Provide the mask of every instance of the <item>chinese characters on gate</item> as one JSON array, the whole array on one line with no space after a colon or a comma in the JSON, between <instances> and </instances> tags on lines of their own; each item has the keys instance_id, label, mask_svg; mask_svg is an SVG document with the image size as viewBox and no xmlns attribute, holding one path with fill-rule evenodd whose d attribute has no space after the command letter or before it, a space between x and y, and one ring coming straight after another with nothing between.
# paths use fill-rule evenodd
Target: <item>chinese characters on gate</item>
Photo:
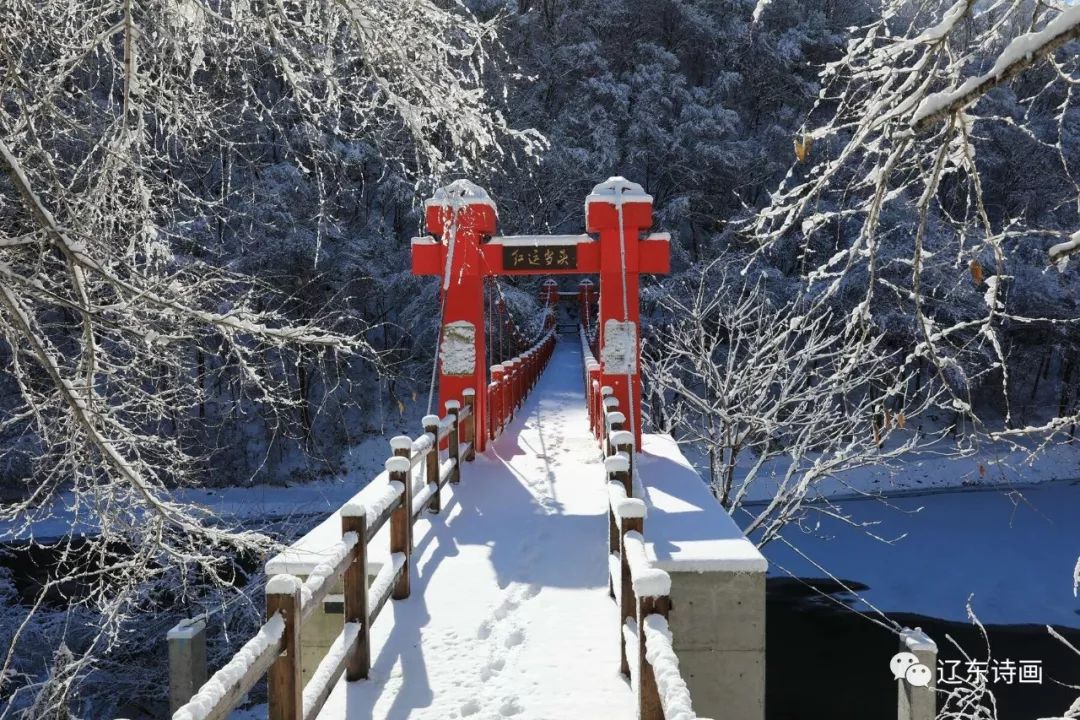
<instances>
[{"instance_id":1,"label":"chinese characters on gate","mask_svg":"<svg viewBox=\"0 0 1080 720\"><path fill-rule=\"evenodd\" d=\"M547 270L566 269L571 270L577 267L576 245L557 246L513 247L503 246L503 262L505 270Z\"/></svg>"}]
</instances>

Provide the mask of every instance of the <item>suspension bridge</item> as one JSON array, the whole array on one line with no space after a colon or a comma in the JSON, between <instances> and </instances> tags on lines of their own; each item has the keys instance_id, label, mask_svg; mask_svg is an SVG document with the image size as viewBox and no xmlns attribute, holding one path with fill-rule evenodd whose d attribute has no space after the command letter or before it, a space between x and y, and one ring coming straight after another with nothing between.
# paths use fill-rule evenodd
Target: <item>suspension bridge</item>
<instances>
[{"instance_id":1,"label":"suspension bridge","mask_svg":"<svg viewBox=\"0 0 1080 720\"><path fill-rule=\"evenodd\" d=\"M495 204L481 188L462 180L438 191L425 205L428 236L413 240L413 273L440 277L441 330L437 351L438 414L424 417L418 435L390 438L385 470L315 529L267 563L265 623L224 666L208 671L204 622L184 622L169 633L171 696L174 720L228 718L258 681L267 679L267 716L273 720L400 718L603 718L763 720L764 712L766 561L716 501L670 437L641 431L639 275L669 271L669 237L652 231L652 199L637 184L611 177L585 199L585 233L579 235L497 236ZM525 274L599 276L566 292L553 277L542 284L543 328L530 343L508 318L503 297L487 298L490 278ZM560 311L579 322L559 322Z\"/></svg>"}]
</instances>

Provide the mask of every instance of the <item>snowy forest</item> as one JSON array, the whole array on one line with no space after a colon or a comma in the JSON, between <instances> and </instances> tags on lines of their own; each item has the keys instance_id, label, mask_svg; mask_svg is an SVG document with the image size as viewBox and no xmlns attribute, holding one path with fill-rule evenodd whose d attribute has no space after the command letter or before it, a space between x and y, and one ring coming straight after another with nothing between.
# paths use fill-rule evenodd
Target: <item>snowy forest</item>
<instances>
[{"instance_id":1,"label":"snowy forest","mask_svg":"<svg viewBox=\"0 0 1080 720\"><path fill-rule=\"evenodd\" d=\"M674 436L726 511L774 563L796 562L800 540L832 522L889 544L872 511L837 498L888 499L889 488L914 491L915 467L929 485L964 489L1045 481L1061 514L1052 548L1035 539L1027 554L1070 558L1067 567L1043 563L1054 600L1020 576L1005 594L1019 606L1055 608L986 622L1035 625L1041 641L1066 655L1058 679L1074 683L1037 711L1080 718L1080 526L1067 524L1080 506L1080 269L1080 6L1059 0L350 0L5 0L0 5L0 684L0 719L166 717L164 633L185 615L209 611L211 666L232 655L262 619L262 561L312 527L328 509L311 499L344 499L381 469L390 435L415 432L427 412L440 319L438 282L411 274L410 239L424 234L423 201L451 179L468 178L489 191L503 233L582 233L584 197L609 175L637 181L654 200L656 229L671 233L671 274L642 279L644 429ZM528 338L539 330L541 277L500 278L491 285ZM942 700L941 718L998 718L993 686L959 685ZM978 590L973 600L935 616L934 608L892 607L981 628ZM846 560L818 559L834 581ZM978 638L964 652L987 653Z\"/></svg>"}]
</instances>

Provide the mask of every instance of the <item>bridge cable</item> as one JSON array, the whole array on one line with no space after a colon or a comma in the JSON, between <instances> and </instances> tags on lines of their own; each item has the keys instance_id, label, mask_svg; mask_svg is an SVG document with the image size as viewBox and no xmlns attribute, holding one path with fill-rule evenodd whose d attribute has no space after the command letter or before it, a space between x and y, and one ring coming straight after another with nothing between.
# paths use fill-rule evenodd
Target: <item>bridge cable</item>
<instances>
[{"instance_id":1,"label":"bridge cable","mask_svg":"<svg viewBox=\"0 0 1080 720\"><path fill-rule=\"evenodd\" d=\"M623 324L629 324L629 309L627 283L626 252L624 232L623 195L627 188L622 187L616 195L616 202L619 232L621 281L623 313ZM625 373L628 393L628 411L629 431L635 435L636 420L634 407L635 401L632 375L634 367L630 365ZM635 344L633 350L634 354L633 361L637 360L639 338L635 334L634 340ZM640 453L641 448L635 448Z\"/></svg>"},{"instance_id":2,"label":"bridge cable","mask_svg":"<svg viewBox=\"0 0 1080 720\"><path fill-rule=\"evenodd\" d=\"M448 245L446 259L444 264L443 281L439 292L440 298L437 333L429 389L426 414L431 415L434 391L436 385L439 362L439 354L441 350L441 343L445 321L445 305L446 297L450 283L450 278L456 238L459 203L452 203L450 231L447 240Z\"/></svg>"}]
</instances>

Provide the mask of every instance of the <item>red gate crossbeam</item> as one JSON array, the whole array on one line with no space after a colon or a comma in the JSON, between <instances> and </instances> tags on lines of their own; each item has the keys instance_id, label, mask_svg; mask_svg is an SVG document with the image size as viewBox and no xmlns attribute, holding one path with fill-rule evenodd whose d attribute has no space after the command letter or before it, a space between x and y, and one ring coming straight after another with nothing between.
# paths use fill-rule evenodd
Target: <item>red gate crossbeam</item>
<instances>
[{"instance_id":1,"label":"red gate crossbeam","mask_svg":"<svg viewBox=\"0 0 1080 720\"><path fill-rule=\"evenodd\" d=\"M601 242L589 234L539 236L528 235L512 236L495 236L480 245L481 270L485 276L550 274L554 275L597 274L601 272L600 248ZM651 233L636 243L627 243L627 272L666 274L670 266L669 245L670 237L669 233ZM442 276L446 260L447 246L429 235L412 240L412 274ZM543 263L545 250L554 252L567 247L576 247L577 262L575 267L546 267ZM539 257L535 268L507 268L504 263L504 248L520 249L527 254L526 262ZM537 251L536 257L531 253Z\"/></svg>"}]
</instances>

